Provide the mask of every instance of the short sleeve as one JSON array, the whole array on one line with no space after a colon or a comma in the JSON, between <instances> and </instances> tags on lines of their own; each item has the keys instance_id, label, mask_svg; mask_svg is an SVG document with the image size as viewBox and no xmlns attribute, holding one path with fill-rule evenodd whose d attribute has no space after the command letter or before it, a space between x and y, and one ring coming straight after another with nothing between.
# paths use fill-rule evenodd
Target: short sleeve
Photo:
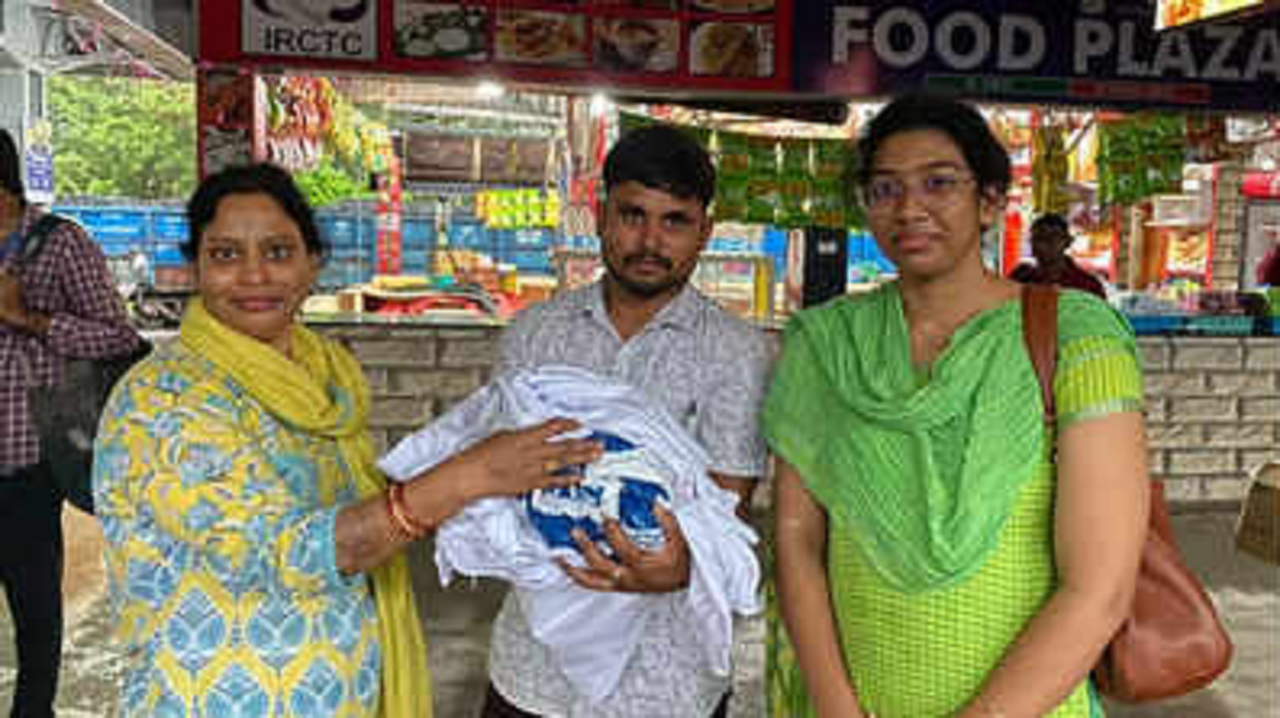
<instances>
[{"instance_id":1,"label":"short sleeve","mask_svg":"<svg viewBox=\"0 0 1280 718\"><path fill-rule=\"evenodd\" d=\"M772 359L772 353L768 338L757 330L746 328L739 335L726 339L725 357L717 362L717 372L714 380L707 383L699 412L697 438L710 455L712 470L734 477L762 477L766 471L767 451L760 429L760 412L768 382Z\"/></svg>"},{"instance_id":2,"label":"short sleeve","mask_svg":"<svg viewBox=\"0 0 1280 718\"><path fill-rule=\"evenodd\" d=\"M807 477L817 475L813 470L824 442L824 435L820 428L828 425L830 417L824 416L830 403L819 400L817 392L821 391L824 382L814 350L801 323L793 319L785 331L780 358L775 366L762 413L762 431L771 450Z\"/></svg>"},{"instance_id":3,"label":"short sleeve","mask_svg":"<svg viewBox=\"0 0 1280 718\"><path fill-rule=\"evenodd\" d=\"M1061 296L1059 311L1059 355L1055 386L1059 428L1064 428L1077 422L1109 414L1142 411L1142 378L1135 338L1127 320L1105 302L1082 292L1064 292Z\"/></svg>"}]
</instances>

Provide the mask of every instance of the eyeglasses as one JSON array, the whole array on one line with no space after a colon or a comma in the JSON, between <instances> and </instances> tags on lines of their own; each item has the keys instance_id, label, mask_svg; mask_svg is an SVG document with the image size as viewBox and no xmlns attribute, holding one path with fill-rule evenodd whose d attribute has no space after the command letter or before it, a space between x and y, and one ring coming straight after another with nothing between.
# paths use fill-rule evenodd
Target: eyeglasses
<instances>
[{"instance_id":1,"label":"eyeglasses","mask_svg":"<svg viewBox=\"0 0 1280 718\"><path fill-rule=\"evenodd\" d=\"M882 175L874 176L860 188L860 199L868 211L885 211L905 200L909 192L914 192L923 205L935 209L950 205L958 196L962 186L975 181L974 177L970 174L946 170L934 170L918 175L918 179L908 179L909 175Z\"/></svg>"}]
</instances>

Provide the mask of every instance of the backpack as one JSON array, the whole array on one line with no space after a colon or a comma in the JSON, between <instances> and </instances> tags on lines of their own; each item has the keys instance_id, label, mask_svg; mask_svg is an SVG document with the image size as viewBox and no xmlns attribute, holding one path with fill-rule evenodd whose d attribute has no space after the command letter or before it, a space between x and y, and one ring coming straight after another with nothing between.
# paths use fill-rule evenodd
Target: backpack
<instances>
[{"instance_id":1,"label":"backpack","mask_svg":"<svg viewBox=\"0 0 1280 718\"><path fill-rule=\"evenodd\" d=\"M33 387L28 390L29 412L40 443L40 454L63 498L82 511L93 514L92 470L93 444L100 417L112 387L131 367L150 352L151 345L143 339L137 350L125 355L103 359L64 357L64 380L53 386ZM42 249L46 239L56 230L70 220L50 214L44 216L28 231L21 256L24 263L32 261Z\"/></svg>"}]
</instances>

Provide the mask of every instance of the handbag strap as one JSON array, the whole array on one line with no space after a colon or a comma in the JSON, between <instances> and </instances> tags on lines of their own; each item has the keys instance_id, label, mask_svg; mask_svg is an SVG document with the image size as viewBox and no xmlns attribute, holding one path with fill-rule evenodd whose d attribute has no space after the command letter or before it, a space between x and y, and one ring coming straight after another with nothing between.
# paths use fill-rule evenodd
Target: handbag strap
<instances>
[{"instance_id":1,"label":"handbag strap","mask_svg":"<svg viewBox=\"0 0 1280 718\"><path fill-rule=\"evenodd\" d=\"M1056 402L1053 389L1053 383L1057 362L1058 334L1058 290L1052 286L1035 284L1023 284L1021 301L1024 342L1040 385L1045 414L1044 421L1051 426L1056 424Z\"/></svg>"},{"instance_id":2,"label":"handbag strap","mask_svg":"<svg viewBox=\"0 0 1280 718\"><path fill-rule=\"evenodd\" d=\"M43 249L49 236L69 220L61 216L50 213L42 216L27 230L21 253L21 259L24 264L32 262Z\"/></svg>"}]
</instances>

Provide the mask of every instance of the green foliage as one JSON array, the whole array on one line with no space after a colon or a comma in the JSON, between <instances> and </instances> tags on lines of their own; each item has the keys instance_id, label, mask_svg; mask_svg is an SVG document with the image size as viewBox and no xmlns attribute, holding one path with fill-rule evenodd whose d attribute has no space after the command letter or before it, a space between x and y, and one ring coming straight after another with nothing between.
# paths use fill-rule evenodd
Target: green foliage
<instances>
[{"instance_id":1,"label":"green foliage","mask_svg":"<svg viewBox=\"0 0 1280 718\"><path fill-rule=\"evenodd\" d=\"M360 185L346 172L336 166L327 156L315 169L294 174L295 181L313 207L318 208L347 200L367 198L373 195Z\"/></svg>"},{"instance_id":2,"label":"green foliage","mask_svg":"<svg viewBox=\"0 0 1280 718\"><path fill-rule=\"evenodd\" d=\"M187 198L196 185L196 105L194 84L130 78L55 76L49 79L49 105L53 127L56 194L61 197L74 196L124 197L150 200Z\"/></svg>"}]
</instances>

